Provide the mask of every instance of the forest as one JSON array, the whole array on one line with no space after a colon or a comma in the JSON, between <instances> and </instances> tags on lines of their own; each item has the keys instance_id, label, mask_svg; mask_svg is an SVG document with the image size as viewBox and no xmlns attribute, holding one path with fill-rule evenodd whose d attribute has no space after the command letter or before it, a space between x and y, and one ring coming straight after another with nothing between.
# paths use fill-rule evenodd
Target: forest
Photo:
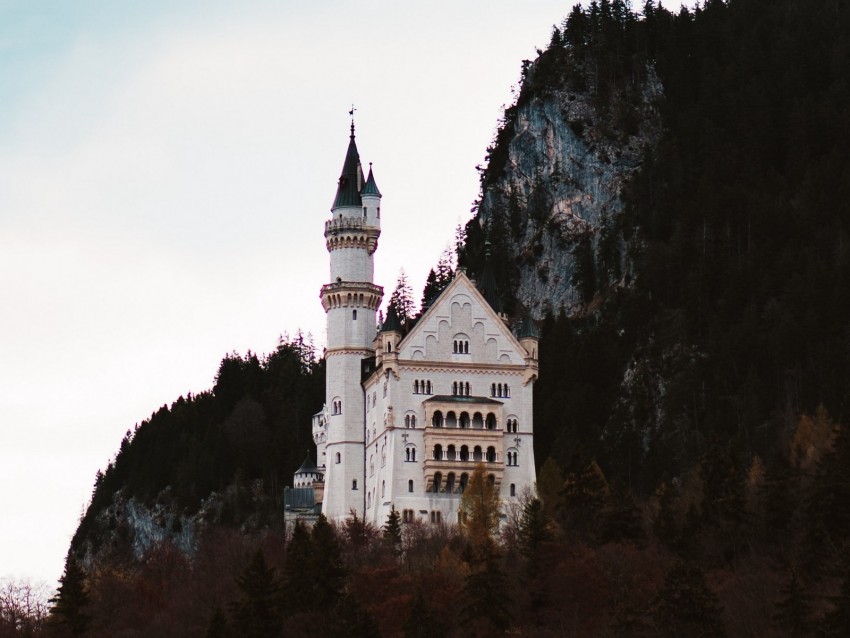
<instances>
[{"instance_id":1,"label":"forest","mask_svg":"<svg viewBox=\"0 0 850 638\"><path fill-rule=\"evenodd\" d=\"M339 526L322 520L311 528L283 522L281 491L311 446L310 417L324 401L324 368L306 337L299 334L268 356L226 355L210 392L178 399L129 432L114 459L96 479L91 502L73 540L59 590L47 605L27 605L27 587L10 582L0 589L0 636L274 636L306 631L329 636L844 636L850 624L850 435L847 425L850 372L850 4L796 0L710 0L674 13L648 1L638 11L622 0L601 0L573 8L535 61L524 63L517 101L507 108L481 170L481 191L499 186L519 108L566 87L591 91L597 112L617 115L611 137L630 135L636 87L651 65L664 88L662 137L623 192L624 210L593 238L575 242L576 281L587 311L543 317L534 422L538 485L500 518L486 484L463 495L467 521L461 526L402 524L392 517L378 530L353 517ZM478 210L457 239L457 265L479 276L489 241L505 309L521 316L510 234L523 223L523 211ZM176 511L175 530L192 516L206 521L190 554L167 539L139 551L130 526L110 508L116 495ZM429 277L421 305L427 306L451 275L451 260L444 257ZM409 293L397 290L405 321L416 321Z\"/></svg>"}]
</instances>

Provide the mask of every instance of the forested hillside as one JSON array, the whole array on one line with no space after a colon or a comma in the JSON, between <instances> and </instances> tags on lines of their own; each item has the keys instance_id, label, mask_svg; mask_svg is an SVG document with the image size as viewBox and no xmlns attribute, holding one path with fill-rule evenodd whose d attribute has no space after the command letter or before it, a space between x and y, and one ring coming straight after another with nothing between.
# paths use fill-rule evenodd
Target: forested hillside
<instances>
[{"instance_id":1,"label":"forested hillside","mask_svg":"<svg viewBox=\"0 0 850 638\"><path fill-rule=\"evenodd\" d=\"M536 60L524 62L517 101L508 107L481 171L481 195L459 244L457 264L480 276L488 242L505 306L517 321L529 309L542 327L534 425L538 492L516 500L498 524L493 494L473 481L464 496L464 526L402 524L394 517L379 531L353 517L343 524L287 529L280 518L280 490L311 445L308 418L323 403L323 366L302 337L286 341L268 357L230 355L223 360L213 390L165 406L129 435L95 487L91 506L81 522L46 632L58 636L276 636L309 630L319 636L844 636L850 621L850 429L846 426L850 383L850 4L804 0L714 0L674 13L651 4L633 8L621 0L601 0L570 12ZM431 301L450 277L451 259L442 258L422 298Z\"/></svg>"}]
</instances>

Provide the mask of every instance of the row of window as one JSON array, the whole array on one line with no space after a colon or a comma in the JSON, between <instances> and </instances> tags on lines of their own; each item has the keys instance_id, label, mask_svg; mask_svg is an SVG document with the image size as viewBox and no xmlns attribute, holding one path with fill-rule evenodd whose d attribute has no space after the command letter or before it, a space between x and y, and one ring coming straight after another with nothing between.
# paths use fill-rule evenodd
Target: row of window
<instances>
[{"instance_id":1,"label":"row of window","mask_svg":"<svg viewBox=\"0 0 850 638\"><path fill-rule=\"evenodd\" d=\"M415 428L416 426L416 417L417 416L408 414L409 415L405 415L405 428Z\"/></svg>"},{"instance_id":2,"label":"row of window","mask_svg":"<svg viewBox=\"0 0 850 638\"><path fill-rule=\"evenodd\" d=\"M453 354L469 354L469 341L464 339L455 339L453 342Z\"/></svg>"},{"instance_id":3,"label":"row of window","mask_svg":"<svg viewBox=\"0 0 850 638\"><path fill-rule=\"evenodd\" d=\"M432 416L432 426L439 428L444 426L450 428L459 427L463 429L471 427L474 429L482 429L495 430L497 426L496 416L493 412L487 413L486 418L479 412L475 412L471 418L468 412L461 412L459 418L453 410L446 413L445 418L440 410L436 410Z\"/></svg>"},{"instance_id":4,"label":"row of window","mask_svg":"<svg viewBox=\"0 0 850 638\"><path fill-rule=\"evenodd\" d=\"M430 380L414 380L414 394L432 394L432 385Z\"/></svg>"},{"instance_id":5,"label":"row of window","mask_svg":"<svg viewBox=\"0 0 850 638\"><path fill-rule=\"evenodd\" d=\"M491 397L510 398L510 390L508 384L497 383L493 383L491 386Z\"/></svg>"},{"instance_id":6,"label":"row of window","mask_svg":"<svg viewBox=\"0 0 850 638\"><path fill-rule=\"evenodd\" d=\"M445 453L441 444L436 444L433 449L432 455L434 460L460 461L465 462L470 460L470 454L469 447L465 445L461 446L459 452L454 445L448 445L445 451ZM496 454L495 447L491 446L484 452L481 446L474 446L472 453L471 460L475 462L484 461L492 463L496 462Z\"/></svg>"},{"instance_id":7,"label":"row of window","mask_svg":"<svg viewBox=\"0 0 850 638\"><path fill-rule=\"evenodd\" d=\"M442 484L442 476L439 472L435 474L435 482L432 490L436 493L438 493ZM464 473L460 477L459 489L462 494L468 482L468 474ZM404 510L403 517L403 522L413 522L414 510ZM454 487L455 478L454 473L449 473L446 482L446 490L450 486ZM408 493L414 493L414 482L412 479L408 481ZM510 496L516 496L516 484L510 483ZM359 486L355 478L352 482L352 490L357 490ZM371 507L371 494L367 494L368 507ZM490 483L494 484L496 478L492 475L489 475ZM385 480L382 484L382 499L385 494ZM408 518L406 512L410 513Z\"/></svg>"}]
</instances>

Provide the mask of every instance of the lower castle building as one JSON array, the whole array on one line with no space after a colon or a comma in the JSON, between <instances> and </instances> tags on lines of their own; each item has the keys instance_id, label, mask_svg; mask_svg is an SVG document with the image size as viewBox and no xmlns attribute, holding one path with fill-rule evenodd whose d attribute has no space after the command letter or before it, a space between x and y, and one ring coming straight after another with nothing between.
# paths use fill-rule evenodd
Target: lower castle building
<instances>
[{"instance_id":1,"label":"lower castle building","mask_svg":"<svg viewBox=\"0 0 850 638\"><path fill-rule=\"evenodd\" d=\"M393 506L406 522L457 523L457 506L471 474L480 463L505 504L517 499L525 490L533 489L536 476L533 451L533 386L538 374L538 335L531 320L526 320L514 335L500 309L493 278L487 268L478 286L461 271L405 334L392 307L383 325L377 328L376 315L384 290L373 283L373 259L380 235L381 197L371 169L367 178L363 176L352 123L348 150L329 219L325 223L326 244L330 257L330 282L321 288L321 301L327 314L326 407L313 418L313 437L317 449L316 494L326 517L341 520L354 513L377 526L383 525ZM308 473L299 470L301 485Z\"/></svg>"}]
</instances>

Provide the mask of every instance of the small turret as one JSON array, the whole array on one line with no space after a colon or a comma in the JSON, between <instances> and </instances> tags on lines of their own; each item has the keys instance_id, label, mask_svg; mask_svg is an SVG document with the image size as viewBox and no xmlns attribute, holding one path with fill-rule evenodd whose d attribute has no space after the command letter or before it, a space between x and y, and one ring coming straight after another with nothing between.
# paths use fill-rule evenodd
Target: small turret
<instances>
[{"instance_id":1,"label":"small turret","mask_svg":"<svg viewBox=\"0 0 850 638\"><path fill-rule=\"evenodd\" d=\"M367 179L360 192L363 211L363 218L366 223L373 226L380 226L380 202L382 196L378 188L375 180L371 161L369 167L369 174Z\"/></svg>"}]
</instances>

